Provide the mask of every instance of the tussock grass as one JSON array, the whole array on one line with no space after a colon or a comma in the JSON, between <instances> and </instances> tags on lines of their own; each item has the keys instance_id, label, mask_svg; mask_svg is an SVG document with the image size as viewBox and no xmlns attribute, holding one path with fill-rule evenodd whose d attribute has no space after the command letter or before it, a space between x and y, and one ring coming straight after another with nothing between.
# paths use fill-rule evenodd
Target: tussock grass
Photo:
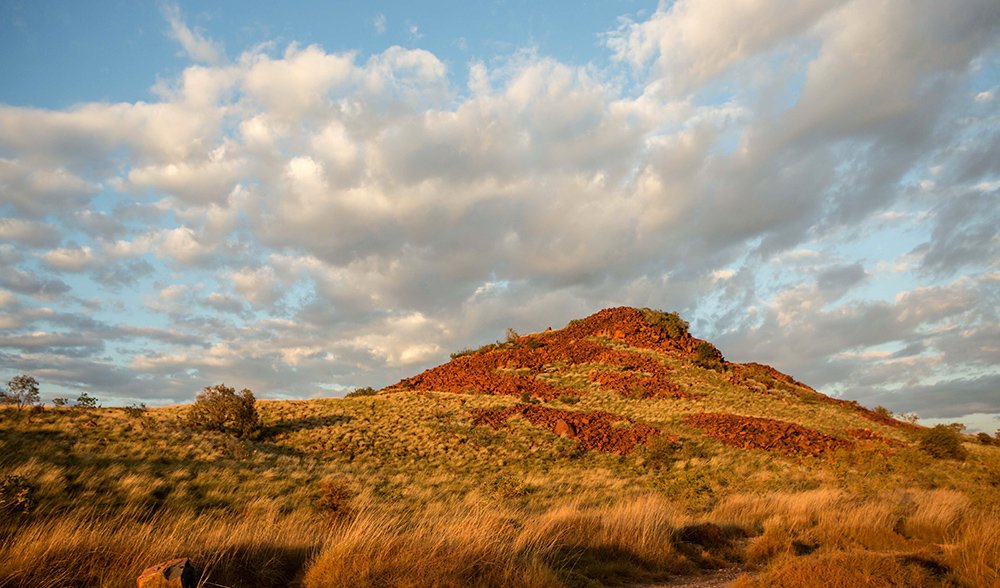
<instances>
[{"instance_id":1,"label":"tussock grass","mask_svg":"<svg viewBox=\"0 0 1000 588\"><path fill-rule=\"evenodd\" d=\"M286 586L299 574L308 559L323 543L324 533L313 517L297 513L282 513L271 507L250 516L201 515L189 511L150 516L142 507L113 513L81 512L58 518L27 522L12 530L6 528L0 546L0 586L59 587L130 586L145 567L173 557L186 556L197 562L203 577L225 585Z\"/></svg>"},{"instance_id":2,"label":"tussock grass","mask_svg":"<svg viewBox=\"0 0 1000 588\"><path fill-rule=\"evenodd\" d=\"M732 565L749 572L740 585L794 585L795 579L830 578L833 585L998 586L1000 447L966 443L967 460L938 460L918 449L906 433L868 421L831 404L815 403L803 412L798 388L761 381L757 392L734 386L719 373L660 356L681 384L705 393L699 401L628 399L585 383L585 372L553 370L548 377L577 379L586 389L570 410L604 410L656 426L678 439L677 447L641 449L628 457L580 451L574 442L515 418L501 431L471 426L470 409L505 407L518 400L478 394L399 393L312 401L259 401L260 435L250 440L186 425L186 406L147 410L138 416L119 409L20 411L0 408L0 476L17 476L31 486L32 511L0 514L0 586L131 586L143 567L180 555L194 559L207 582L229 586L588 586L666 582ZM683 425L683 415L703 410L783 418L835 435L863 426L908 445L897 449L863 444L821 460L729 448Z\"/></svg>"}]
</instances>

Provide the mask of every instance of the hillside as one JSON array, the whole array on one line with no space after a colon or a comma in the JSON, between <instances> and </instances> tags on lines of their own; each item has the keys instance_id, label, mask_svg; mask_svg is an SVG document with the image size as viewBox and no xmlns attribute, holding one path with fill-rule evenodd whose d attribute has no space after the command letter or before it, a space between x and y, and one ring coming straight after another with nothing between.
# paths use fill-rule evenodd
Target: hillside
<instances>
[{"instance_id":1,"label":"hillside","mask_svg":"<svg viewBox=\"0 0 1000 588\"><path fill-rule=\"evenodd\" d=\"M926 449L926 429L821 393L765 365L729 363L711 343L693 337L680 316L645 309L615 308L548 330L457 353L451 361L378 391L364 390L344 399L256 402L262 426L250 437L205 429L190 420L191 406L154 409L0 408L0 483L0 501L20 487L32 506L21 509L8 498L0 512L0 586L127 586L146 566L177 556L191 557L207 586L653 586L732 580L736 586L864 585L875 586L987 586L1000 584L1000 446L961 437L964 459L942 459Z\"/></svg>"}]
</instances>

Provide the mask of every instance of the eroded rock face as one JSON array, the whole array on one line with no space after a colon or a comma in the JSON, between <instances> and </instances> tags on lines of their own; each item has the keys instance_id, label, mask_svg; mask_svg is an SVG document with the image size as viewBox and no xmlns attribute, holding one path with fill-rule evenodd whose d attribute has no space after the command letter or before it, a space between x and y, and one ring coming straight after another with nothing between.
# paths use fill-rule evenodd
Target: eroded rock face
<instances>
[{"instance_id":1,"label":"eroded rock face","mask_svg":"<svg viewBox=\"0 0 1000 588\"><path fill-rule=\"evenodd\" d=\"M188 558L179 558L162 562L145 569L136 580L138 588L195 588L198 580L197 572Z\"/></svg>"}]
</instances>

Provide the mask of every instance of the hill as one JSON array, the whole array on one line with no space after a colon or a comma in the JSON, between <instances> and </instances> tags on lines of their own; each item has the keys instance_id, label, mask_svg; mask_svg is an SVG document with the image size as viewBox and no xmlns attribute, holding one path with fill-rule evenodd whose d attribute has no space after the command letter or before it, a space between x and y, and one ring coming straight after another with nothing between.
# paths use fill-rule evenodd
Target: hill
<instances>
[{"instance_id":1,"label":"hill","mask_svg":"<svg viewBox=\"0 0 1000 588\"><path fill-rule=\"evenodd\" d=\"M256 402L261 427L249 437L198 426L192 408L0 410L0 586L126 586L148 565L180 555L193 558L206 586L652 586L731 581L736 586L987 586L1000 584L1000 447L949 431L933 431L957 442L958 453L936 452L929 430L853 403L829 397L765 365L729 363L711 343L694 338L679 315L645 309L611 308L558 329L508 337L378 391L362 389L344 399Z\"/></svg>"}]
</instances>

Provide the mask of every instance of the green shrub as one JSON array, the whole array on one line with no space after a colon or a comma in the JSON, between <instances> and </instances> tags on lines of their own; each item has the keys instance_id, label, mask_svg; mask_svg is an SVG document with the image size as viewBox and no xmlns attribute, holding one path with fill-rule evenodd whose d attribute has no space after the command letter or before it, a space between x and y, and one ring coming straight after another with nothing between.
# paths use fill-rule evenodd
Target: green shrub
<instances>
[{"instance_id":1,"label":"green shrub","mask_svg":"<svg viewBox=\"0 0 1000 588\"><path fill-rule=\"evenodd\" d=\"M960 434L955 428L948 425L937 425L924 431L919 444L920 449L937 459L946 459L965 460L967 453L963 446Z\"/></svg>"},{"instance_id":2,"label":"green shrub","mask_svg":"<svg viewBox=\"0 0 1000 588\"><path fill-rule=\"evenodd\" d=\"M702 341L698 343L695 352L696 355L695 360L696 364L707 369L712 369L716 371L725 371L724 358L721 352L712 344L706 341Z\"/></svg>"},{"instance_id":3,"label":"green shrub","mask_svg":"<svg viewBox=\"0 0 1000 588\"><path fill-rule=\"evenodd\" d=\"M665 312L658 310L643 308L640 311L648 324L659 328L669 337L674 339L683 337L687 335L689 331L689 323L681 318L677 312Z\"/></svg>"},{"instance_id":4,"label":"green shrub","mask_svg":"<svg viewBox=\"0 0 1000 588\"><path fill-rule=\"evenodd\" d=\"M16 405L19 410L25 407L31 406L39 403L40 399L39 392L39 386L37 380L31 376L21 374L14 377L7 383L7 390L0 389L0 403Z\"/></svg>"},{"instance_id":5,"label":"green shrub","mask_svg":"<svg viewBox=\"0 0 1000 588\"><path fill-rule=\"evenodd\" d=\"M76 400L75 407L78 408L88 410L97 408L98 404L97 398L91 396L86 393L82 393Z\"/></svg>"},{"instance_id":6,"label":"green shrub","mask_svg":"<svg viewBox=\"0 0 1000 588\"><path fill-rule=\"evenodd\" d=\"M378 390L371 387L364 387L362 388L357 388L351 392L347 393L344 398L349 398L371 396L378 394Z\"/></svg>"},{"instance_id":7,"label":"green shrub","mask_svg":"<svg viewBox=\"0 0 1000 588\"><path fill-rule=\"evenodd\" d=\"M52 399L53 405L57 407L65 407L68 403L68 398L62 397L56 397Z\"/></svg>"},{"instance_id":8,"label":"green shrub","mask_svg":"<svg viewBox=\"0 0 1000 588\"><path fill-rule=\"evenodd\" d=\"M189 410L187 416L188 424L198 428L232 433L242 438L254 438L259 434L261 427L252 390L244 389L237 395L234 388L219 384L205 389L198 394L195 402Z\"/></svg>"},{"instance_id":9,"label":"green shrub","mask_svg":"<svg viewBox=\"0 0 1000 588\"><path fill-rule=\"evenodd\" d=\"M26 514L34 508L33 489L26 479L18 475L9 474L0 479L0 512Z\"/></svg>"}]
</instances>

